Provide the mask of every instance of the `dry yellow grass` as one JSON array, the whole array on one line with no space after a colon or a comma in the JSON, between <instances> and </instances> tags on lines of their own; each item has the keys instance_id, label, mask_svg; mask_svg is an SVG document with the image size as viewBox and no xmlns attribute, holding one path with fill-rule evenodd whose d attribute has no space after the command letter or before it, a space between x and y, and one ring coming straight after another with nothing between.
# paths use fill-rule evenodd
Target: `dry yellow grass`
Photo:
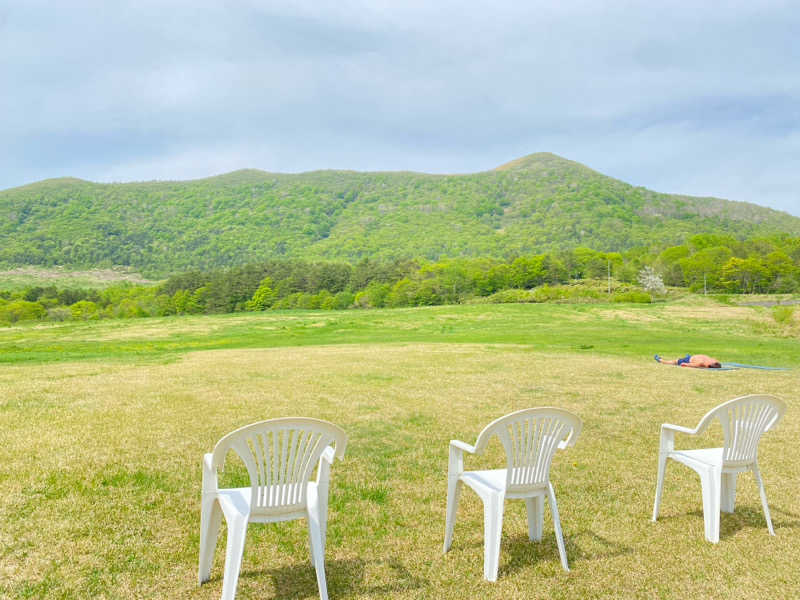
<instances>
[{"instance_id":1,"label":"dry yellow grass","mask_svg":"<svg viewBox=\"0 0 800 600\"><path fill-rule=\"evenodd\" d=\"M111 284L126 282L137 284L152 284L157 282L142 277L139 273L124 268L83 270L71 270L58 267L45 268L29 266L0 271L0 281L6 286L21 285L39 285L43 283L57 283L63 285L87 285L91 287L105 287Z\"/></svg>"},{"instance_id":2,"label":"dry yellow grass","mask_svg":"<svg viewBox=\"0 0 800 600\"><path fill-rule=\"evenodd\" d=\"M218 598L221 586L224 530L209 584L196 585L201 456L225 433L251 421L289 415L311 415L339 423L350 435L347 457L333 468L327 570L331 598L800 598L797 486L800 477L797 375L790 372L713 372L663 367L653 362L578 354L553 357L522 346L419 344L374 345L198 352L170 364L143 365L83 363L4 367L0 373L0 424L3 497L0 501L0 592L10 597L99 598ZM581 415L586 426L577 446L556 456L552 476L559 502L572 572L562 572L548 516L542 543L528 543L523 503L507 503L499 580L494 585L482 581L482 512L479 500L467 490L463 495L453 549L442 555L448 440L456 437L471 443L485 423L517 408L557 405ZM651 523L659 424L666 421L693 426L706 410L727 399L751 392L774 393L790 404L784 423L761 442L760 457L777 536L768 535L751 475L741 477L736 514L722 516L720 544L704 542L699 482L691 471L672 464L668 471L660 521ZM304 523L250 527L239 590L239 598L303 598L316 596L315 576L308 560ZM468 467L488 465L500 455L495 447L487 457L469 462ZM694 443L710 444L716 431Z\"/></svg>"},{"instance_id":3,"label":"dry yellow grass","mask_svg":"<svg viewBox=\"0 0 800 600\"><path fill-rule=\"evenodd\" d=\"M252 315L242 316L225 316L225 320L221 321L199 317L163 319L111 320L93 324L63 336L63 340L74 341L88 340L101 342L104 341L152 339L156 340L184 336L209 335L214 334L223 329L245 324L250 327L254 326ZM284 325L300 319L287 315L258 315L259 319L258 329L269 330L277 328L279 323ZM52 329L58 326L51 324L36 325L37 329ZM317 326L324 325L326 318L322 316Z\"/></svg>"},{"instance_id":4,"label":"dry yellow grass","mask_svg":"<svg viewBox=\"0 0 800 600\"><path fill-rule=\"evenodd\" d=\"M693 306L677 304L665 305L660 312L616 308L605 310L599 310L595 313L602 318L609 319L620 319L626 321L640 323L652 323L660 321L693 321L698 320L717 321L721 320L732 321L766 322L772 320L767 312L755 310L751 307L723 306L718 304L705 306L701 304Z\"/></svg>"}]
</instances>

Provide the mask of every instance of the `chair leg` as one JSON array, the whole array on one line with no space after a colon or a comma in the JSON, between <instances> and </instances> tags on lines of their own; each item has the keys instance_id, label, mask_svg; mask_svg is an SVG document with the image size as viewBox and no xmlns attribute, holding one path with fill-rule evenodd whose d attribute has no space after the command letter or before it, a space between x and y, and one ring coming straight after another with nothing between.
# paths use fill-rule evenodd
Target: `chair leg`
<instances>
[{"instance_id":1,"label":"chair leg","mask_svg":"<svg viewBox=\"0 0 800 600\"><path fill-rule=\"evenodd\" d=\"M754 463L753 471L759 490L762 506L770 535L775 535L768 506L765 490L758 466Z\"/></svg>"},{"instance_id":2,"label":"chair leg","mask_svg":"<svg viewBox=\"0 0 800 600\"><path fill-rule=\"evenodd\" d=\"M317 496L321 544L322 552L324 556L326 546L328 511L328 486L326 482L324 485L319 485L317 489Z\"/></svg>"},{"instance_id":3,"label":"chair leg","mask_svg":"<svg viewBox=\"0 0 800 600\"><path fill-rule=\"evenodd\" d=\"M528 518L529 539L532 541L541 541L543 529L543 520L544 496L538 496L526 499L527 514Z\"/></svg>"},{"instance_id":4,"label":"chair leg","mask_svg":"<svg viewBox=\"0 0 800 600\"><path fill-rule=\"evenodd\" d=\"M450 548L452 543L455 523L461 490L463 484L459 478L449 478L448 483L446 518L446 524L443 551L445 554Z\"/></svg>"},{"instance_id":5,"label":"chair leg","mask_svg":"<svg viewBox=\"0 0 800 600\"><path fill-rule=\"evenodd\" d=\"M704 516L705 538L712 543L719 543L719 538L721 473L720 468L716 467L702 470L699 474L701 482Z\"/></svg>"},{"instance_id":6,"label":"chair leg","mask_svg":"<svg viewBox=\"0 0 800 600\"><path fill-rule=\"evenodd\" d=\"M656 521L658 515L663 489L663 484L667 460L667 455L660 452L658 462L657 485L653 510L652 521Z\"/></svg>"},{"instance_id":7,"label":"chair leg","mask_svg":"<svg viewBox=\"0 0 800 600\"><path fill-rule=\"evenodd\" d=\"M309 558L312 568L315 567L314 556L314 542L312 538L312 530L310 524L308 528L309 552Z\"/></svg>"},{"instance_id":8,"label":"chair leg","mask_svg":"<svg viewBox=\"0 0 800 600\"><path fill-rule=\"evenodd\" d=\"M484 578L488 581L493 582L497 580L497 576L499 565L499 556L501 541L504 504L504 495L492 493L483 498L484 508Z\"/></svg>"},{"instance_id":9,"label":"chair leg","mask_svg":"<svg viewBox=\"0 0 800 600\"><path fill-rule=\"evenodd\" d=\"M309 514L308 524L310 533L311 549L314 566L315 568L320 600L328 600L327 585L326 580L324 558L324 551L321 528L320 516L317 511L311 510Z\"/></svg>"},{"instance_id":10,"label":"chair leg","mask_svg":"<svg viewBox=\"0 0 800 600\"><path fill-rule=\"evenodd\" d=\"M234 600L240 572L245 542L248 523L247 519L234 519L227 520L228 532L225 565L221 600Z\"/></svg>"},{"instance_id":11,"label":"chair leg","mask_svg":"<svg viewBox=\"0 0 800 600\"><path fill-rule=\"evenodd\" d=\"M199 555L198 582L200 585L209 579L222 518L222 511L216 499L211 498L203 502L201 513L201 525Z\"/></svg>"},{"instance_id":12,"label":"chair leg","mask_svg":"<svg viewBox=\"0 0 800 600\"><path fill-rule=\"evenodd\" d=\"M548 499L550 503L556 538L557 542L562 566L565 571L569 571L568 561L567 559L558 509L553 487L551 483L548 483Z\"/></svg>"},{"instance_id":13,"label":"chair leg","mask_svg":"<svg viewBox=\"0 0 800 600\"><path fill-rule=\"evenodd\" d=\"M722 473L721 478L721 498L720 503L722 512L730 513L734 512L736 493L737 479L738 473Z\"/></svg>"},{"instance_id":14,"label":"chair leg","mask_svg":"<svg viewBox=\"0 0 800 600\"><path fill-rule=\"evenodd\" d=\"M308 502L309 522L308 532L309 540L309 554L311 566L315 568L314 547L314 541L312 538L312 533L313 529L310 525L312 519L312 515L318 515L317 521L319 525L323 557L325 553L328 505L327 490L327 485L312 485L309 486L307 501Z\"/></svg>"}]
</instances>

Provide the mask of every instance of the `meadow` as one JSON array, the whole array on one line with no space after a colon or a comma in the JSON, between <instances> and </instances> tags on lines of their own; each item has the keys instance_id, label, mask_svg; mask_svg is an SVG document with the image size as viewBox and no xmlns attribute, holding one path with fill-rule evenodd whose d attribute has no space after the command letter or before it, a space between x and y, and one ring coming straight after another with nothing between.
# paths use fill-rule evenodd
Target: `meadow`
<instances>
[{"instance_id":1,"label":"meadow","mask_svg":"<svg viewBox=\"0 0 800 600\"><path fill-rule=\"evenodd\" d=\"M36 324L0 329L0 594L5 598L219 598L226 532L223 527L210 583L197 587L201 459L226 432L253 421L288 415L312 416L336 422L350 435L346 457L332 468L326 568L330 598L787 598L800 597L797 486L800 479L798 397L800 313L776 319L769 308L728 306L690 297L679 302L650 305L476 305L384 310L265 313ZM483 506L470 489L463 492L452 550L442 555L448 442L455 438L471 443L486 423L505 413L532 406L560 406L581 416L585 428L576 446L555 456L551 476L557 495L571 572L562 571L548 512L542 542L529 543L523 502L507 502L498 582L483 581ZM704 413L721 402L748 393L771 393L785 399L789 408L782 424L763 438L758 455L777 536L768 536L752 475L741 476L735 514L722 514L720 544L704 541L700 484L694 472L673 463L668 468L660 521L651 522L660 423L670 422L693 427ZM309 565L306 524L250 525L239 587L238 598L315 598L317 593L313 568ZM787 367L786 371L680 369L654 363L655 352L667 357L700 352L731 362ZM501 451L495 444L486 455L467 461L467 469L496 465ZM685 446L716 446L716 428ZM233 464L221 484L241 483L243 474Z\"/></svg>"},{"instance_id":2,"label":"meadow","mask_svg":"<svg viewBox=\"0 0 800 600\"><path fill-rule=\"evenodd\" d=\"M18 290L38 286L46 286L55 285L61 287L94 288L101 289L114 284L127 283L143 285L156 283L127 268L92 269L83 271L58 267L49 267L51 268L27 266L4 270L0 270L0 290Z\"/></svg>"}]
</instances>

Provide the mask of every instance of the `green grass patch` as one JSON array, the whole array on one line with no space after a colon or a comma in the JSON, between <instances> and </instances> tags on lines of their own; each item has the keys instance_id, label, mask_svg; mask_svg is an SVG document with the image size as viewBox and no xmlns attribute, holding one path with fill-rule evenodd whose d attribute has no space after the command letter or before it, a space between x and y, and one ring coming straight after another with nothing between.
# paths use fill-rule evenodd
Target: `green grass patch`
<instances>
[{"instance_id":1,"label":"green grass patch","mask_svg":"<svg viewBox=\"0 0 800 600\"><path fill-rule=\"evenodd\" d=\"M580 305L466 305L356 311L293 311L285 313L241 313L226 315L173 317L76 323L30 324L0 329L0 363L39 363L83 360L106 361L153 361L174 360L186 352L217 349L260 348L376 343L477 343L525 345L550 352L589 350L603 354L623 356L682 355L688 352L716 355L723 361L791 365L800 364L800 354L789 351L796 343L796 336L775 336L781 323L767 317L761 307L729 307L708 303L700 314L683 305L667 305L615 304Z\"/></svg>"},{"instance_id":2,"label":"green grass patch","mask_svg":"<svg viewBox=\"0 0 800 600\"><path fill-rule=\"evenodd\" d=\"M226 529L222 531L210 582L196 586L201 459L223 435L252 421L290 415L319 417L340 424L349 435L347 455L332 466L326 570L331 598L621 598L798 597L799 513L795 508L800 466L792 451L800 434L797 395L797 336L764 308L659 303L652 305L482 305L360 312L233 315L16 327L0 330L0 485L0 598L219 598ZM528 542L524 502L507 502L498 582L483 582L483 509L476 495L464 489L452 550L442 555L449 439L472 442L488 421L517 409L554 404L582 417L585 428L576 446L555 456L552 472L572 572L562 572L549 514L541 543ZM723 401L753 391L784 397L790 407L782 424L762 440L759 458L777 536L768 536L752 476L741 476L735 513L722 515L720 544L704 542L700 487L695 474L679 465L669 465L660 521L651 524L659 425L666 421L693 427L706 411ZM304 522L250 526L237 598L305 598L317 596ZM704 371L656 365L651 354L676 355L690 351L715 355L721 360L793 367L790 371ZM224 485L245 485L248 479L241 462L230 456L221 480ZM468 457L467 469L502 466L502 450L494 443L484 457ZM718 443L718 430L697 439L677 443L701 447Z\"/></svg>"}]
</instances>

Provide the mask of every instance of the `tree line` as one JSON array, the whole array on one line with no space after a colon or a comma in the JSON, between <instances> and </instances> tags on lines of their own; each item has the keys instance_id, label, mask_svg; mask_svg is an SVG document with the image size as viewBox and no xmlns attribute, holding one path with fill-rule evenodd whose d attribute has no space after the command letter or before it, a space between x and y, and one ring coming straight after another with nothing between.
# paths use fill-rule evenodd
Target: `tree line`
<instances>
[{"instance_id":1,"label":"tree line","mask_svg":"<svg viewBox=\"0 0 800 600\"><path fill-rule=\"evenodd\" d=\"M692 236L685 244L660 249L634 248L623 253L598 251L588 248L520 256L513 259L481 258L444 258L438 261L410 260L383 261L364 259L356 263L291 260L272 260L229 268L187 271L170 277L158 285L117 284L103 289L60 288L53 285L0 291L0 323L12 323L29 320L80 320L291 309L335 309L401 307L475 302L554 301L574 299L590 300L651 301L651 296L637 284L643 267L651 267L668 286L687 288L695 292L718 293L800 293L800 238L785 235L741 240L725 235L704 234ZM603 281L593 286L570 286L577 281Z\"/></svg>"}]
</instances>

